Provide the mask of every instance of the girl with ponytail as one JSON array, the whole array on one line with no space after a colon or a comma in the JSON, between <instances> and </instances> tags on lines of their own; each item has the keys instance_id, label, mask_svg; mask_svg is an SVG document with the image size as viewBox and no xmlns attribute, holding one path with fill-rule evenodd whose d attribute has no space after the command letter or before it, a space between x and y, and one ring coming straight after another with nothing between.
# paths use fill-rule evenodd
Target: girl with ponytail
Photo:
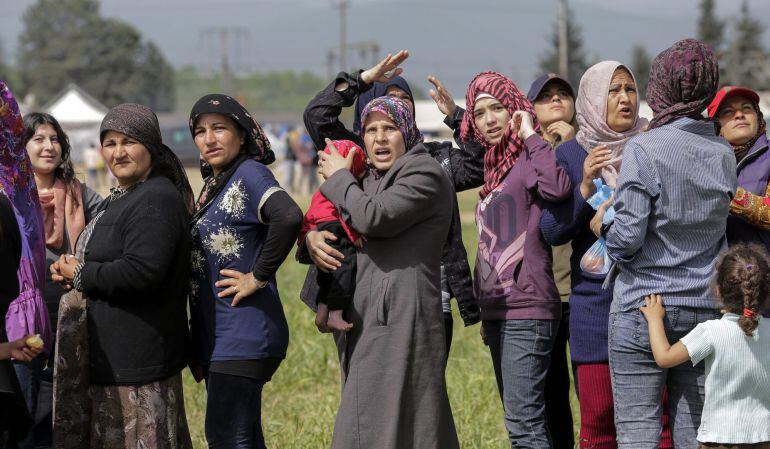
<instances>
[{"instance_id":1,"label":"girl with ponytail","mask_svg":"<svg viewBox=\"0 0 770 449\"><path fill-rule=\"evenodd\" d=\"M761 313L767 307L770 294L770 262L764 246L738 244L725 251L717 263L714 288L719 306L724 314L722 318L701 323L674 345L670 345L666 336L663 321L666 313L660 295L647 296L641 310L648 322L650 344L656 363L662 368L669 368L691 360L694 366L705 359L705 398L702 417L697 439L701 444L700 448L735 448L770 449L770 377L770 321L762 318Z\"/></svg>"}]
</instances>

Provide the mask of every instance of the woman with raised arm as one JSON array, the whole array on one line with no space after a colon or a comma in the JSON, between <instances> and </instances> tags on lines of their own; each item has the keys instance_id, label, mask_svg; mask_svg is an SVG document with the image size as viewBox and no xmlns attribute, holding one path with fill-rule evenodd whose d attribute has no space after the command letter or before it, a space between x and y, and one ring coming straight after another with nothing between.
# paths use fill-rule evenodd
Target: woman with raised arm
<instances>
[{"instance_id":1,"label":"woman with raised arm","mask_svg":"<svg viewBox=\"0 0 770 449\"><path fill-rule=\"evenodd\" d=\"M409 56L405 50L393 55L389 55L372 68L351 74L343 72L308 104L303 117L307 128L317 148L321 149L325 146L324 139L341 140L350 140L362 146L360 114L370 101L381 96L388 96L404 100L414 115L414 100L408 83L399 75L403 70L398 66ZM451 345L452 333L451 297L456 298L460 314L466 326L479 322L479 309L473 294L467 255L462 239L462 232L456 196L453 195L452 220L442 252L442 305L444 313L447 356ZM463 145L458 149L453 148L452 142L425 142L425 147L446 172L456 192L462 191L480 186L483 180L483 147L479 145ZM459 130L461 115L457 115L457 107L450 93L436 77L430 76L429 80L434 86L431 95L442 113L446 115L445 122L453 129ZM324 238L332 239L331 234L311 232L306 241L315 247L323 244L328 253L339 259L341 255L325 244ZM343 108L355 104L354 123L352 133L338 120ZM309 289L305 289L303 299L314 304ZM297 256L301 257L307 248L303 245ZM332 266L338 262L330 259Z\"/></svg>"}]
</instances>

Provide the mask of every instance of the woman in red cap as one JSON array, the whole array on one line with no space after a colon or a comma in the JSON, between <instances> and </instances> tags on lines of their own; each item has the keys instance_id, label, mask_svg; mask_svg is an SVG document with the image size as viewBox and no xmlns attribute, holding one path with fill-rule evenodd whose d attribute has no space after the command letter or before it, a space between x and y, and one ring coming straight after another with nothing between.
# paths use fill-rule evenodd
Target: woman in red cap
<instances>
[{"instance_id":1,"label":"woman in red cap","mask_svg":"<svg viewBox=\"0 0 770 449\"><path fill-rule=\"evenodd\" d=\"M730 206L727 228L727 238L730 245L741 242L748 243L760 243L770 250L770 170L770 154L764 118L759 106L759 95L751 89L742 87L724 86L717 94L708 108L709 117L718 119L721 126L721 135L731 144L736 157L738 181L739 186Z\"/></svg>"}]
</instances>

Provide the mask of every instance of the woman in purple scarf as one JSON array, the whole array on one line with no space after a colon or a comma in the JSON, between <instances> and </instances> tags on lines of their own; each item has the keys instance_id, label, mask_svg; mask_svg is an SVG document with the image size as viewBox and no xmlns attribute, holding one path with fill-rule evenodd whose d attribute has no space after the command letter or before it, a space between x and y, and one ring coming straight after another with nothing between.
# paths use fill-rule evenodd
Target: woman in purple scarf
<instances>
[{"instance_id":1,"label":"woman in purple scarf","mask_svg":"<svg viewBox=\"0 0 770 449\"><path fill-rule=\"evenodd\" d=\"M15 99L5 82L0 79L0 188L9 199L21 231L22 251L18 274L20 295L10 303L5 318L5 326L9 341L17 340L29 334L40 334L44 343L44 352L51 347L51 330L42 290L45 284L45 244L41 209L31 164L22 140L23 128L22 116ZM20 382L27 406L33 415L37 400L37 376L40 370L34 365L45 358L39 357L30 362L13 361L14 367Z\"/></svg>"}]
</instances>

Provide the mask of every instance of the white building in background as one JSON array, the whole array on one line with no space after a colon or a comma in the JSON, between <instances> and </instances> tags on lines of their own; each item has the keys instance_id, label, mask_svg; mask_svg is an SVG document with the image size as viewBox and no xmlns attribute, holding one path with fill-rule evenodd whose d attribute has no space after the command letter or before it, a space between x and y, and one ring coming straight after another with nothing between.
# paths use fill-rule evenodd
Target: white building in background
<instances>
[{"instance_id":1,"label":"white building in background","mask_svg":"<svg viewBox=\"0 0 770 449\"><path fill-rule=\"evenodd\" d=\"M108 111L106 107L74 83L68 86L41 108L40 111L46 112L54 116L68 135L72 150L72 158L77 164L82 162L84 149L93 143L99 146L99 130L101 122Z\"/></svg>"}]
</instances>

